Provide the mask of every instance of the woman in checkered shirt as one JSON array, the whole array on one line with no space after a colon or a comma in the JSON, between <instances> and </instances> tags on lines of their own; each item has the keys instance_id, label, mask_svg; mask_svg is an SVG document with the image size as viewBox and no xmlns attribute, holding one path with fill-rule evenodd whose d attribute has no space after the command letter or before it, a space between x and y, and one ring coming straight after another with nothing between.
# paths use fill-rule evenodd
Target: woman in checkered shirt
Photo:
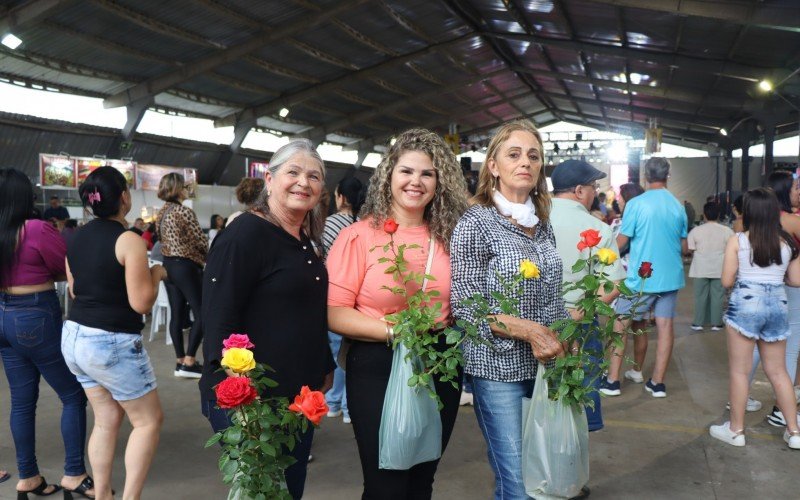
<instances>
[{"instance_id":1,"label":"woman in checkered shirt","mask_svg":"<svg viewBox=\"0 0 800 500\"><path fill-rule=\"evenodd\" d=\"M489 460L496 477L495 498L500 499L527 498L522 478L521 456L522 426L522 398L531 396L538 362L553 359L563 351L555 333L546 326L568 316L562 297L562 262L556 250L554 234L549 221L550 201L542 162L543 152L540 134L529 121L517 121L502 126L490 142L485 161L480 171L475 203L465 214L456 227L451 242L451 264L452 270L451 307L455 318L477 323L487 344L465 343L466 372L473 385L475 412L487 443ZM500 313L495 316L505 327L474 317L473 311L461 303L465 299L481 293L499 313L498 304L490 292L503 292L499 277L509 279L516 274L523 259L533 261L541 272L538 278L524 280L518 318Z\"/></svg>"}]
</instances>

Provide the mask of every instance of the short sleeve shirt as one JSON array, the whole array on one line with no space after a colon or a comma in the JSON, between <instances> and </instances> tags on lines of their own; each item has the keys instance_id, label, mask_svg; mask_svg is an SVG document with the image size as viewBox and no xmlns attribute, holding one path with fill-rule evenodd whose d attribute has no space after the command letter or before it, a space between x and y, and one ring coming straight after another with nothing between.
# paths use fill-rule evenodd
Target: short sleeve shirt
<instances>
[{"instance_id":1,"label":"short sleeve shirt","mask_svg":"<svg viewBox=\"0 0 800 500\"><path fill-rule=\"evenodd\" d=\"M589 213L587 209L577 201L555 197L552 202L551 222L555 236L557 250L563 262L563 283L575 283L588 273L588 269L584 269L576 273L572 273L572 267L579 258L588 258L589 250L578 251L577 245L580 240L580 233L589 229L596 229L601 234L601 241L593 251L602 248L609 248L619 256L619 251L615 240L612 236L612 231L608 224L601 221ZM616 281L622 281L627 276L621 260L617 259L612 265L605 268L604 272L608 273L611 280ZM583 293L579 290L574 290L564 295L566 307L575 309L577 301L583 299Z\"/></svg>"},{"instance_id":2,"label":"short sleeve shirt","mask_svg":"<svg viewBox=\"0 0 800 500\"><path fill-rule=\"evenodd\" d=\"M688 275L693 278L708 278L717 279L721 278L722 268L725 248L729 239L734 233L730 228L715 222L708 222L694 228L689 232L687 240L688 248L695 251Z\"/></svg>"},{"instance_id":3,"label":"short sleeve shirt","mask_svg":"<svg viewBox=\"0 0 800 500\"><path fill-rule=\"evenodd\" d=\"M647 279L643 291L647 293L655 293L679 290L685 286L684 270L681 252L681 239L687 238L687 219L684 207L667 189L651 189L629 201L626 205L620 233L630 238L629 266L625 283L631 290L638 291L641 279L638 275L638 270L642 262L651 262L653 271L652 277Z\"/></svg>"}]
</instances>

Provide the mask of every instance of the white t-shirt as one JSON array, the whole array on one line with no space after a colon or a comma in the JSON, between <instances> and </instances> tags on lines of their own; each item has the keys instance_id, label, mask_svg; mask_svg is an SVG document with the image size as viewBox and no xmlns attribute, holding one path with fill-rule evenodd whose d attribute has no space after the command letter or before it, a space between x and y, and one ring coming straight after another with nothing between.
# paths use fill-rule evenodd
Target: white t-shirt
<instances>
[{"instance_id":1,"label":"white t-shirt","mask_svg":"<svg viewBox=\"0 0 800 500\"><path fill-rule=\"evenodd\" d=\"M688 248L695 251L689 272L689 277L696 278L721 278L725 248L728 240L734 233L731 228L715 222L707 222L690 230L687 239Z\"/></svg>"}]
</instances>

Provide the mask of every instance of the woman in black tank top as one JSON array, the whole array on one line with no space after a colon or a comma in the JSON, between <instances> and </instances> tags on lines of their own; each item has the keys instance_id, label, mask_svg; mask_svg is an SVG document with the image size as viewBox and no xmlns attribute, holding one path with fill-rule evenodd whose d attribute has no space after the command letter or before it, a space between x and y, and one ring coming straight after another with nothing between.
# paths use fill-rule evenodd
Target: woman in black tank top
<instances>
[{"instance_id":1,"label":"woman in black tank top","mask_svg":"<svg viewBox=\"0 0 800 500\"><path fill-rule=\"evenodd\" d=\"M131 208L131 199L124 176L113 167L101 167L90 174L79 191L83 204L97 216L77 232L67 252L67 274L70 292L75 300L69 319L64 325L62 347L68 366L82 384L93 410L95 423L88 452L95 479L95 499L112 499L111 476L116 439L123 415L127 414L133 428L126 448L126 478L123 498L139 499L157 445L163 417L152 366L142 343L142 315L149 312L156 299L159 282L167 276L161 265L148 268L146 242L135 233L128 231L125 216Z\"/></svg>"}]
</instances>

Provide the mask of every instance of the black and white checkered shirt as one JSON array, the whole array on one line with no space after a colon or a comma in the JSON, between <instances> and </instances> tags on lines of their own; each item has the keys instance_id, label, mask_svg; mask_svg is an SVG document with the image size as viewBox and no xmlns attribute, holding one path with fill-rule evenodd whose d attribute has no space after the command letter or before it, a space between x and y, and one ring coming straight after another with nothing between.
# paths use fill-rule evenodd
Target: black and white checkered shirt
<instances>
[{"instance_id":1,"label":"black and white checkered shirt","mask_svg":"<svg viewBox=\"0 0 800 500\"><path fill-rule=\"evenodd\" d=\"M533 239L499 213L495 208L476 205L469 209L458 223L451 240L451 265L452 269L451 304L454 318L472 322L476 322L472 309L460 305L461 301L478 293L486 297L491 307L498 307L498 302L489 295L493 291L503 291L497 273L508 280L519 271L519 264L524 259L529 259L537 265L540 271L540 278L525 280L519 306L521 318L547 325L568 316L562 296L562 262L556 250L553 230L549 222L539 222ZM535 378L537 363L529 343L493 336L485 320L480 327L481 335L490 340L491 346L465 342L465 372L478 377L499 381L512 382Z\"/></svg>"}]
</instances>

